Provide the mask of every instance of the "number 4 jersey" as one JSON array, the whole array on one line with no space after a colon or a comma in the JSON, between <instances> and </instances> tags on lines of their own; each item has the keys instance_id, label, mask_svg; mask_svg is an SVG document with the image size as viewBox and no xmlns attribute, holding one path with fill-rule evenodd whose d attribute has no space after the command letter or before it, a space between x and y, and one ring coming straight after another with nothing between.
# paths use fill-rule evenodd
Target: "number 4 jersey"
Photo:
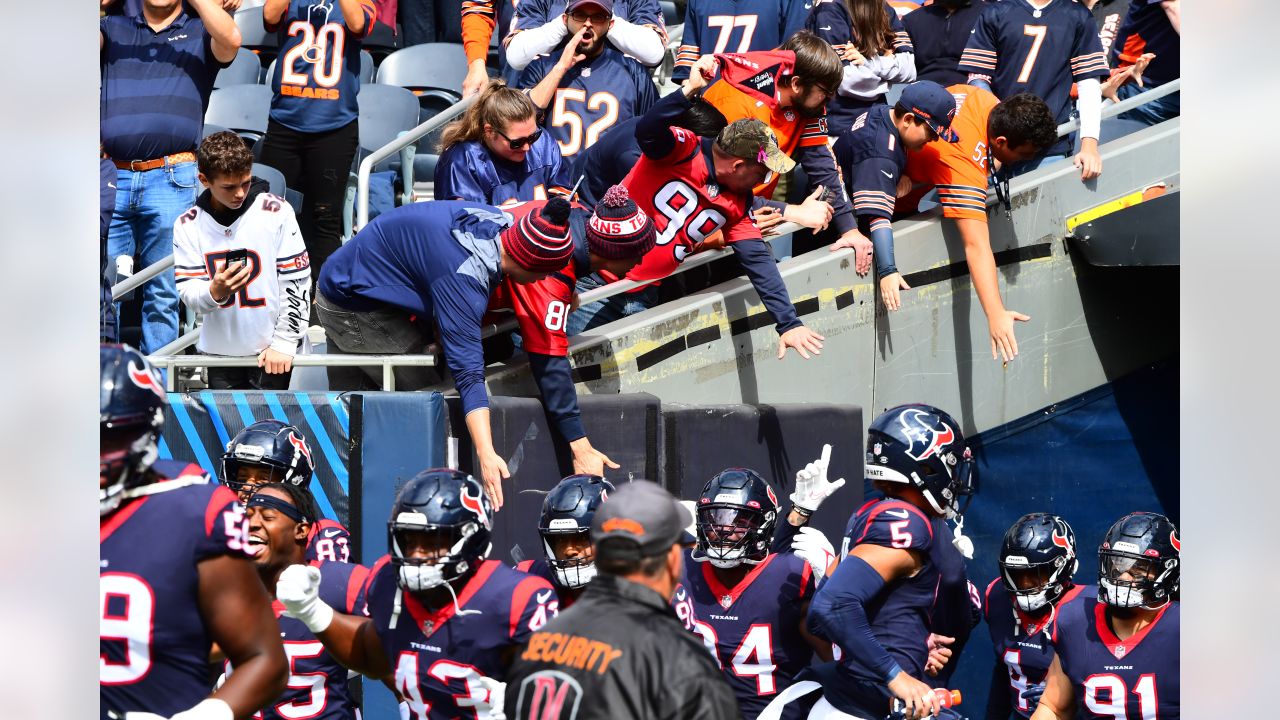
<instances>
[{"instance_id":1,"label":"number 4 jersey","mask_svg":"<svg viewBox=\"0 0 1280 720\"><path fill-rule=\"evenodd\" d=\"M199 609L199 562L226 554L249 561L244 545L249 531L243 510L234 493L222 485L196 484L186 479L156 483L151 494L129 501L100 521L100 717L105 720L110 712L146 711L167 717L194 706L211 693L207 669L212 640Z\"/></svg>"}]
</instances>

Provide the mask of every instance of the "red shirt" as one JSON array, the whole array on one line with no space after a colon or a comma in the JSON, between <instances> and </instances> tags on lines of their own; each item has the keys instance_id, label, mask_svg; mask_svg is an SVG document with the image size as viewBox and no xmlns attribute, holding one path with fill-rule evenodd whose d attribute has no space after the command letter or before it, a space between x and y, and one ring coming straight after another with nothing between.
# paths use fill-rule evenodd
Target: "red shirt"
<instances>
[{"instance_id":1,"label":"red shirt","mask_svg":"<svg viewBox=\"0 0 1280 720\"><path fill-rule=\"evenodd\" d=\"M513 312L520 328L523 347L527 352L560 357L566 357L568 344L565 328L575 292L577 273L575 262L571 260L564 268L534 283L519 284L506 276L492 295L488 308L490 312L504 314ZM514 222L518 222L526 214L546 204L545 200L526 202L502 208L514 216Z\"/></svg>"}]
</instances>

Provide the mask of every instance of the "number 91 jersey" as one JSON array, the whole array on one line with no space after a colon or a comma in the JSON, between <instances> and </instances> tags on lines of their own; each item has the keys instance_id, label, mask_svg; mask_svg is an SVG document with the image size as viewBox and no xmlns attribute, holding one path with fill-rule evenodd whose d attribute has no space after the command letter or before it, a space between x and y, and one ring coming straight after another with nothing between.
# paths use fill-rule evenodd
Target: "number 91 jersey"
<instances>
[{"instance_id":1,"label":"number 91 jersey","mask_svg":"<svg viewBox=\"0 0 1280 720\"><path fill-rule=\"evenodd\" d=\"M204 484L190 485L177 480L172 487L128 502L100 521L100 674L101 718L105 720L110 712L146 711L167 717L192 707L209 695L208 661L212 641L199 608L199 561L226 554L250 561L245 549L249 526L235 494L223 485Z\"/></svg>"}]
</instances>

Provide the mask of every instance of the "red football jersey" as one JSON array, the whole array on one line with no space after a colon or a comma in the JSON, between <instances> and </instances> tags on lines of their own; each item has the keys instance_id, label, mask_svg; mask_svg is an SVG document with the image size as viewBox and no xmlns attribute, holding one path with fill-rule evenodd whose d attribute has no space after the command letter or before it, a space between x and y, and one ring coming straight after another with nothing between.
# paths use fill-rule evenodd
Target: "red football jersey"
<instances>
[{"instance_id":1,"label":"red football jersey","mask_svg":"<svg viewBox=\"0 0 1280 720\"><path fill-rule=\"evenodd\" d=\"M524 349L528 352L562 357L567 355L568 342L565 329L575 291L577 276L575 264L572 260L564 268L534 283L519 284L506 277L492 295L488 309L492 313L513 312L519 325ZM526 214L546 204L545 200L526 202L503 208L518 222Z\"/></svg>"},{"instance_id":2,"label":"red football jersey","mask_svg":"<svg viewBox=\"0 0 1280 720\"><path fill-rule=\"evenodd\" d=\"M638 281L658 280L671 275L686 257L698 251L698 245L721 229L726 243L762 237L750 213L752 195L731 192L715 183L711 156L701 150L700 137L685 129L672 126L671 130L676 142L675 147L667 157L656 160L643 155L623 181L636 205L652 218L657 232L656 245L626 277Z\"/></svg>"}]
</instances>

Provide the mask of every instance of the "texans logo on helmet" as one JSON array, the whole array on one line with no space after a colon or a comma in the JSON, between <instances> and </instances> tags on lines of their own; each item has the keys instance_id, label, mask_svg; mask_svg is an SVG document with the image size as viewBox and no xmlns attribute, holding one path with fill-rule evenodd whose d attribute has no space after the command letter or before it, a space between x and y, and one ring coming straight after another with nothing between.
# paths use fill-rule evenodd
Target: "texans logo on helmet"
<instances>
[{"instance_id":1,"label":"texans logo on helmet","mask_svg":"<svg viewBox=\"0 0 1280 720\"><path fill-rule=\"evenodd\" d=\"M486 529L491 529L491 521L487 512L484 506L482 496L471 494L469 486L463 486L460 498L462 506L467 509L472 511L480 520Z\"/></svg>"},{"instance_id":2,"label":"texans logo on helmet","mask_svg":"<svg viewBox=\"0 0 1280 720\"><path fill-rule=\"evenodd\" d=\"M295 433L291 431L288 436L288 441L298 452L304 456L307 462L308 466L314 468L314 464L310 450L304 439L299 436Z\"/></svg>"},{"instance_id":3,"label":"texans logo on helmet","mask_svg":"<svg viewBox=\"0 0 1280 720\"><path fill-rule=\"evenodd\" d=\"M1069 554L1075 554L1069 539L1065 533L1060 533L1059 528L1055 527L1051 537L1053 544L1067 550Z\"/></svg>"},{"instance_id":4,"label":"texans logo on helmet","mask_svg":"<svg viewBox=\"0 0 1280 720\"><path fill-rule=\"evenodd\" d=\"M1174 549L1180 553L1181 547L1180 540L1178 536L1176 531L1171 531L1170 537L1170 541Z\"/></svg>"},{"instance_id":5,"label":"texans logo on helmet","mask_svg":"<svg viewBox=\"0 0 1280 720\"><path fill-rule=\"evenodd\" d=\"M572 677L562 672L554 670L542 670L531 675L522 682L518 702L518 717L524 720L573 720L576 716L583 694L580 684Z\"/></svg>"},{"instance_id":6,"label":"texans logo on helmet","mask_svg":"<svg viewBox=\"0 0 1280 720\"><path fill-rule=\"evenodd\" d=\"M128 371L130 379L140 388L149 389L162 399L166 398L165 392L160 384L159 378L151 373L146 367L140 367L131 362L128 365Z\"/></svg>"},{"instance_id":7,"label":"texans logo on helmet","mask_svg":"<svg viewBox=\"0 0 1280 720\"><path fill-rule=\"evenodd\" d=\"M770 486L766 486L766 491L769 498L772 503L776 506L778 505L778 501L774 492Z\"/></svg>"},{"instance_id":8,"label":"texans logo on helmet","mask_svg":"<svg viewBox=\"0 0 1280 720\"><path fill-rule=\"evenodd\" d=\"M937 431L927 425L921 418L929 414L917 409L909 409L900 416L899 420L905 436L911 440L911 445L906 451L909 456L918 461L922 461L930 457L938 454L941 448L955 440L955 431L943 422L944 431Z\"/></svg>"}]
</instances>

